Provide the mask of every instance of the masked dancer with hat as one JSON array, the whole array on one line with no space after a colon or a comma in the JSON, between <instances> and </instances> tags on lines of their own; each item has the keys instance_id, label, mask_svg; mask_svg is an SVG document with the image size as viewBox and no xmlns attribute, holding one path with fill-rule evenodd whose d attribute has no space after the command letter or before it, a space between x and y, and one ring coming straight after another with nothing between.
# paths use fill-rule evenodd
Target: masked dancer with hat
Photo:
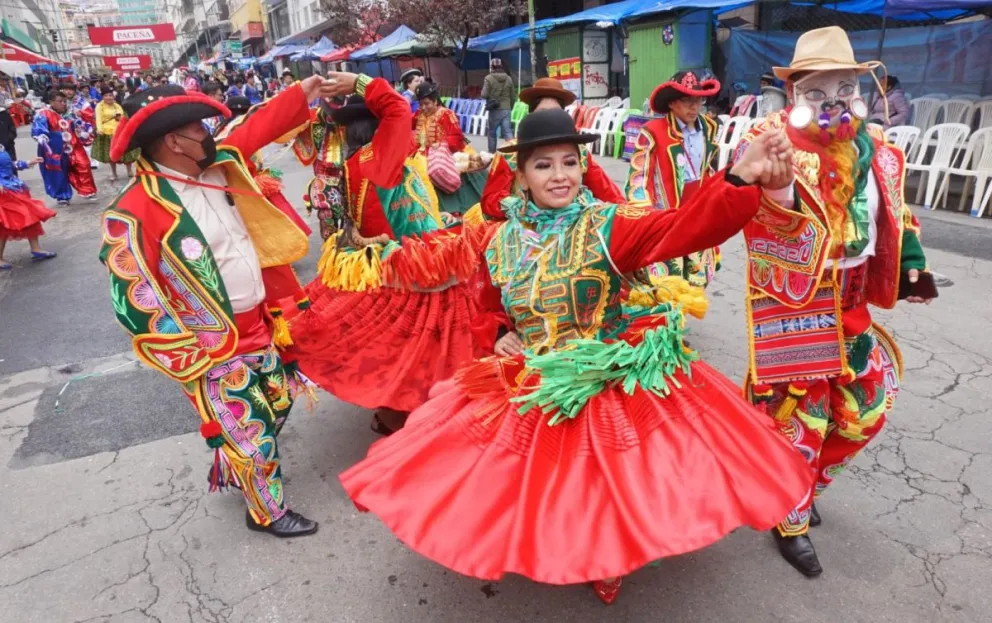
<instances>
[{"instance_id":1,"label":"masked dancer with hat","mask_svg":"<svg viewBox=\"0 0 992 623\"><path fill-rule=\"evenodd\" d=\"M700 113L707 97L717 95L721 84L714 78L705 79L695 71L681 71L655 89L650 98L652 111L663 116L645 123L639 134L631 160L625 190L627 201L664 210L679 209L715 172L714 157L717 153L716 137L718 129L717 122ZM666 262L650 268L651 276L680 276L693 286L706 287L719 267L719 248L701 249L682 258L671 258Z\"/></svg>"},{"instance_id":2,"label":"masked dancer with hat","mask_svg":"<svg viewBox=\"0 0 992 623\"><path fill-rule=\"evenodd\" d=\"M736 386L700 360L682 341L681 315L667 305L633 316L623 314L618 296L625 273L725 241L753 217L760 192L757 181L777 188L790 183L789 144L783 133L765 136L729 171L706 179L704 191L677 211L599 202L583 186L579 145L595 141L597 135L577 133L567 112L551 109L528 114L520 123L517 144L502 148L517 155L517 179L525 194L506 199L508 220L494 234L485 255L491 282L484 296L491 311L503 315L502 329L515 329L526 347L517 357L491 356L463 364L454 378L434 386L429 401L412 413L405 429L371 447L367 458L341 475L343 486L358 507L374 512L410 548L459 573L492 581L512 572L549 585L592 582L596 593L608 605L618 597L622 576L653 561L706 547L743 524L765 530L780 521L807 489L812 479L802 458L763 415L744 400Z\"/></svg>"},{"instance_id":3,"label":"masked dancer with hat","mask_svg":"<svg viewBox=\"0 0 992 623\"><path fill-rule=\"evenodd\" d=\"M332 113L333 120L344 127L349 156L344 164L347 211L345 228L331 236L324 245L316 279L306 287L313 306L293 322L294 345L303 373L340 399L376 411L372 429L387 435L402 426L408 412L424 402L433 383L450 377L457 365L472 356L470 321L474 311L473 291L465 284L478 270L480 243L473 230L446 230L426 168L426 159L419 154L411 132L412 114L404 99L383 79L344 73L330 73L341 87L337 94L356 93Z\"/></svg>"},{"instance_id":4,"label":"masked dancer with hat","mask_svg":"<svg viewBox=\"0 0 992 623\"><path fill-rule=\"evenodd\" d=\"M69 204L74 189L85 199L95 198L97 191L88 156L83 143L92 130L73 116L69 110L66 97L61 91L51 90L48 94L46 107L37 113L33 121L31 134L38 144L38 156L43 158L42 173L46 192L61 205Z\"/></svg>"},{"instance_id":5,"label":"masked dancer with hat","mask_svg":"<svg viewBox=\"0 0 992 623\"><path fill-rule=\"evenodd\" d=\"M247 504L247 528L285 538L315 533L318 524L289 509L284 494L277 438L301 385L293 367L284 360L279 351L290 344L283 306L307 304L290 264L306 256L308 239L292 220L265 198L254 182L245 157L308 122L308 101L322 95L328 84L316 75L262 105L218 145L201 122L205 117L231 114L223 104L199 93L187 93L177 85L154 86L125 100L126 119L117 129L111 147L111 158L118 161L129 149L141 149L134 181L104 212L101 260L108 268L115 313L142 362L180 384L202 420L201 433L215 457L209 476L211 491L230 485L240 489Z\"/></svg>"},{"instance_id":6,"label":"masked dancer with hat","mask_svg":"<svg viewBox=\"0 0 992 623\"><path fill-rule=\"evenodd\" d=\"M520 191L516 175L516 152L501 152L495 155L490 165L489 174L481 201L481 216L487 219L501 221L506 219L501 202L508 197L517 195ZM533 86L519 92L519 100L527 104L530 113L540 110L553 109L563 109L573 103L576 98L575 94L565 89L558 80L551 78L539 78ZM579 148L583 173L582 183L596 199L608 203L624 203L624 196L616 185L595 161L584 144L580 144ZM506 145L513 145L517 139L510 139Z\"/></svg>"},{"instance_id":7,"label":"masked dancer with hat","mask_svg":"<svg viewBox=\"0 0 992 623\"><path fill-rule=\"evenodd\" d=\"M742 140L738 153L769 132L786 132L795 148L793 163L795 183L782 188L762 188L757 217L744 229L748 259L746 309L751 355L747 383L751 400L767 409L785 436L802 452L817 480L790 515L773 532L782 556L801 573L812 577L823 572L807 530L821 522L813 499L823 493L841 471L882 429L899 387L903 364L893 339L872 319L868 305L890 310L902 298L914 303L928 302L937 295L919 239L919 225L904 200L905 154L883 139L880 127L866 125L868 108L861 96L859 81L879 63L857 63L846 33L836 26L809 31L798 38L791 66L774 68L776 76L785 81L792 106L759 122Z\"/></svg>"},{"instance_id":8,"label":"masked dancer with hat","mask_svg":"<svg viewBox=\"0 0 992 623\"><path fill-rule=\"evenodd\" d=\"M313 232L300 215L284 195L280 171L265 166L260 152L247 155L245 162L257 187L268 200L288 217L308 236ZM254 107L246 96L228 98L226 104L232 115L223 120L213 134L216 142L223 142L229 134L256 114L259 109ZM290 138L286 136L278 138L275 143L288 143ZM299 131L306 130L304 125Z\"/></svg>"}]
</instances>

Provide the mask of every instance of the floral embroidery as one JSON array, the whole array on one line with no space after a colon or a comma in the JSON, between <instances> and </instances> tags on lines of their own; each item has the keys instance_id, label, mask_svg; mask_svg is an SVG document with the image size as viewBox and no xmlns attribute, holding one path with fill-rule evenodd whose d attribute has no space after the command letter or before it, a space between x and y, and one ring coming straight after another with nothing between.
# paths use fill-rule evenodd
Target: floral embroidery
<instances>
[{"instance_id":1,"label":"floral embroidery","mask_svg":"<svg viewBox=\"0 0 992 623\"><path fill-rule=\"evenodd\" d=\"M192 237L186 237L181 240L181 250L185 259L192 261L199 260L204 251L204 246L200 241Z\"/></svg>"}]
</instances>

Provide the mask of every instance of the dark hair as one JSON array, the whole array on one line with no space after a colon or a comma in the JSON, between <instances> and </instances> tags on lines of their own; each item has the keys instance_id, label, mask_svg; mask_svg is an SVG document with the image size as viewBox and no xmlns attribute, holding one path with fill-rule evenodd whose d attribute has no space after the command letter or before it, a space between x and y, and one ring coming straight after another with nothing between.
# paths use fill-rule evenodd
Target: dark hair
<instances>
[{"instance_id":1,"label":"dark hair","mask_svg":"<svg viewBox=\"0 0 992 623\"><path fill-rule=\"evenodd\" d=\"M411 73L402 80L402 84L405 90L413 80L413 79L419 76L424 75L420 73Z\"/></svg>"},{"instance_id":2,"label":"dark hair","mask_svg":"<svg viewBox=\"0 0 992 623\"><path fill-rule=\"evenodd\" d=\"M891 89L899 87L900 83L898 78L893 75L886 75L886 90Z\"/></svg>"},{"instance_id":3,"label":"dark hair","mask_svg":"<svg viewBox=\"0 0 992 623\"><path fill-rule=\"evenodd\" d=\"M101 97L105 96L105 95L109 94L113 95L114 93L114 89L110 87L106 86L103 86L100 91Z\"/></svg>"},{"instance_id":4,"label":"dark hair","mask_svg":"<svg viewBox=\"0 0 992 623\"><path fill-rule=\"evenodd\" d=\"M379 125L379 120L374 118L372 119L363 119L349 123L345 128L345 137L349 152L349 156L365 145L371 142L374 135Z\"/></svg>"},{"instance_id":5,"label":"dark hair","mask_svg":"<svg viewBox=\"0 0 992 623\"><path fill-rule=\"evenodd\" d=\"M205 83L202 90L205 95L210 95L222 91L223 89L222 85L218 82L214 81L210 81Z\"/></svg>"},{"instance_id":6,"label":"dark hair","mask_svg":"<svg viewBox=\"0 0 992 623\"><path fill-rule=\"evenodd\" d=\"M66 99L66 96L58 89L52 88L46 93L45 100L46 103L50 103L57 98Z\"/></svg>"},{"instance_id":7,"label":"dark hair","mask_svg":"<svg viewBox=\"0 0 992 623\"><path fill-rule=\"evenodd\" d=\"M235 79L235 84L244 84L245 80L241 77L240 76Z\"/></svg>"}]
</instances>

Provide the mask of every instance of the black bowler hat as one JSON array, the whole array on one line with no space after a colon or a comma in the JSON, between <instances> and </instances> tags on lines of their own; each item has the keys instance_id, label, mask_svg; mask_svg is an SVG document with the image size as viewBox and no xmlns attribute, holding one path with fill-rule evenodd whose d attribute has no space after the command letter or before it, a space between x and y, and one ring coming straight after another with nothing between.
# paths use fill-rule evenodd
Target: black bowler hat
<instances>
[{"instance_id":1,"label":"black bowler hat","mask_svg":"<svg viewBox=\"0 0 992 623\"><path fill-rule=\"evenodd\" d=\"M233 96L227 98L225 103L226 105L233 115L241 115L247 113L251 106L251 102L247 97L239 96Z\"/></svg>"},{"instance_id":2,"label":"black bowler hat","mask_svg":"<svg viewBox=\"0 0 992 623\"><path fill-rule=\"evenodd\" d=\"M417 86L415 94L417 100L433 97L437 97L439 90L438 86L426 80Z\"/></svg>"},{"instance_id":3,"label":"black bowler hat","mask_svg":"<svg viewBox=\"0 0 992 623\"><path fill-rule=\"evenodd\" d=\"M364 97L357 95L352 95L347 98L344 105L332 111L331 115L334 122L343 125L347 125L353 122L362 120L375 119L375 115L367 108Z\"/></svg>"},{"instance_id":4,"label":"black bowler hat","mask_svg":"<svg viewBox=\"0 0 992 623\"><path fill-rule=\"evenodd\" d=\"M168 132L192 122L219 115L229 118L231 114L228 108L210 97L197 92L187 92L181 86L168 84L154 87L139 92L125 99L122 104L127 118L119 125L112 138L110 156L112 161L119 161L124 154L133 149L143 147Z\"/></svg>"},{"instance_id":5,"label":"black bowler hat","mask_svg":"<svg viewBox=\"0 0 992 623\"><path fill-rule=\"evenodd\" d=\"M521 121L518 126L516 143L502 147L498 151L506 153L517 152L525 148L561 144L584 144L593 142L599 138L597 135L577 132L572 117L562 109L545 109L528 114Z\"/></svg>"}]
</instances>

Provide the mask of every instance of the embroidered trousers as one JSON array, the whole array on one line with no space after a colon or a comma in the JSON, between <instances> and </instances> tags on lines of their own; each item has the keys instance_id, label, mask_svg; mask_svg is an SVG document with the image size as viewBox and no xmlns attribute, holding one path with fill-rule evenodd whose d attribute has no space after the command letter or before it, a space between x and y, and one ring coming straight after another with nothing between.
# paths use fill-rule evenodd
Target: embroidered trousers
<instances>
[{"instance_id":1,"label":"embroidered trousers","mask_svg":"<svg viewBox=\"0 0 992 623\"><path fill-rule=\"evenodd\" d=\"M865 333L871 340L867 363L851 382L841 378L820 379L809 382L805 395L800 398L787 422L781 425L781 430L804 456L817 478L809 493L778 527L781 534L787 536L805 534L808 529L811 505L816 497L820 496L844 468L881 430L898 391L899 377L898 363L891 347L884 348L874 326ZM774 396L769 406L769 413L776 413L788 390L788 383L773 385ZM852 346L857 338L846 339L850 359Z\"/></svg>"},{"instance_id":2,"label":"embroidered trousers","mask_svg":"<svg viewBox=\"0 0 992 623\"><path fill-rule=\"evenodd\" d=\"M266 525L282 517L289 508L285 505L277 441L277 437L291 409L296 385L295 377L286 371L275 348L271 347L238 355L212 368L196 380L184 385L184 390L198 412L203 422L216 421L220 424L225 442L221 449L240 488L253 518L259 524Z\"/></svg>"}]
</instances>

